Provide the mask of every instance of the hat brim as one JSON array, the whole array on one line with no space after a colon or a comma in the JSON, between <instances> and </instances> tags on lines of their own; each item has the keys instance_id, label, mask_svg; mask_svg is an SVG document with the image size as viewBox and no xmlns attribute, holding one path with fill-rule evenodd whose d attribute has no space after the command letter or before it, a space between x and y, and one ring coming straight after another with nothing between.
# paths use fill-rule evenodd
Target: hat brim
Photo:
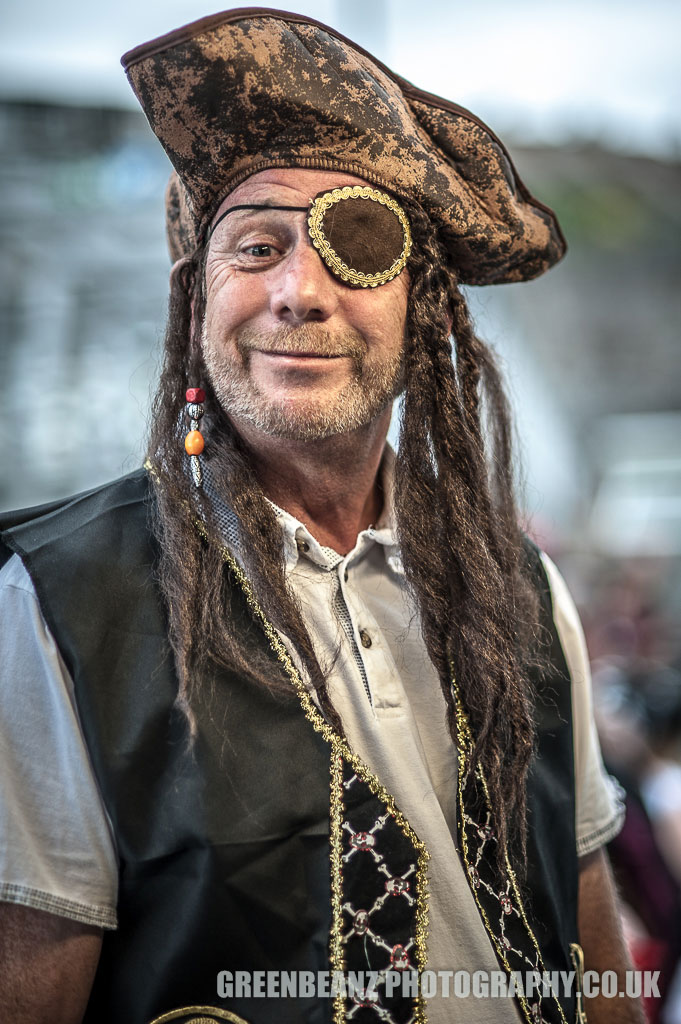
<instances>
[{"instance_id":1,"label":"hat brim","mask_svg":"<svg viewBox=\"0 0 681 1024\"><path fill-rule=\"evenodd\" d=\"M253 173L272 167L305 167L347 172L420 204L434 222L460 282L475 285L531 280L562 258L567 247L553 211L533 197L520 178L504 145L480 119L456 104L420 90L390 70L368 52L317 20L286 12L260 8L241 8L206 17L127 52L121 61L152 128L166 150L178 176L169 187L168 226L171 255L176 259L193 252L225 195Z\"/></svg>"}]
</instances>

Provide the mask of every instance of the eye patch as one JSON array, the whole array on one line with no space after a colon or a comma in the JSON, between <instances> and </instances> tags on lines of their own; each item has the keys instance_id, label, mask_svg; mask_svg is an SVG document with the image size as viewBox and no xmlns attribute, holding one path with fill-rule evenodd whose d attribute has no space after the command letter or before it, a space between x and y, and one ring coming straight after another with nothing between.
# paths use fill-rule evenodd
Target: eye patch
<instances>
[{"instance_id":1,"label":"eye patch","mask_svg":"<svg viewBox=\"0 0 681 1024\"><path fill-rule=\"evenodd\" d=\"M267 204L248 204L234 206L224 212L212 226L211 235L225 217L238 210L269 209L308 213L308 231L313 244L328 269L346 285L357 288L377 287L394 279L404 269L411 251L412 240L408 219L399 204L387 194L368 186L347 186L321 193L311 201L311 207L280 206Z\"/></svg>"},{"instance_id":2,"label":"eye patch","mask_svg":"<svg viewBox=\"0 0 681 1024\"><path fill-rule=\"evenodd\" d=\"M385 193L367 186L346 186L318 195L313 202L308 218L309 234L323 261L334 274L351 287L377 287L393 279L404 269L411 250L411 232L406 215L397 202Z\"/></svg>"}]
</instances>

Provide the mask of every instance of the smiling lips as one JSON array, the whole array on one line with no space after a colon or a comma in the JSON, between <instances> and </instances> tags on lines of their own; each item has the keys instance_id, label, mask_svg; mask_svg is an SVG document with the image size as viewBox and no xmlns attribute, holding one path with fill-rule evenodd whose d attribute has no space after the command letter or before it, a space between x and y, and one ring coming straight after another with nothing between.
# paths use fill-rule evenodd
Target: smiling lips
<instances>
[{"instance_id":1,"label":"smiling lips","mask_svg":"<svg viewBox=\"0 0 681 1024\"><path fill-rule=\"evenodd\" d=\"M283 325L273 331L260 330L245 326L239 333L237 339L237 347L243 357L247 360L250 354L258 354L277 358L282 360L310 360L348 358L359 364L365 356L366 345L361 334L352 328L331 331L322 324L308 323L294 327Z\"/></svg>"},{"instance_id":2,"label":"smiling lips","mask_svg":"<svg viewBox=\"0 0 681 1024\"><path fill-rule=\"evenodd\" d=\"M257 350L261 355L271 356L288 359L322 359L345 358L350 358L349 353L342 352L336 353L326 353L302 351L293 351L263 350Z\"/></svg>"}]
</instances>

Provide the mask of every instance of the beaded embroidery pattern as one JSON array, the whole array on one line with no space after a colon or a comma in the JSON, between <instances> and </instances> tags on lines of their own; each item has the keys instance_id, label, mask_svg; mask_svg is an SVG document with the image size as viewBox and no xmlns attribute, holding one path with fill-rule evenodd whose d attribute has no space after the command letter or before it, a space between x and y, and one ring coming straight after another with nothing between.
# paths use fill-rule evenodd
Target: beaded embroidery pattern
<instances>
[{"instance_id":1,"label":"beaded embroidery pattern","mask_svg":"<svg viewBox=\"0 0 681 1024\"><path fill-rule=\"evenodd\" d=\"M344 812L342 825L343 925L342 939L346 971L361 973L366 977L373 971L372 983L363 990L347 993L345 1020L356 1023L382 1021L388 1024L407 1024L416 1020L419 1008L414 999L405 998L399 974L391 977L401 983L390 990L386 988L387 972L415 972L418 964L415 937L416 927L418 852L383 803L346 763L342 783L344 795ZM418 979L414 973L412 991L417 992Z\"/></svg>"},{"instance_id":2,"label":"beaded embroidery pattern","mask_svg":"<svg viewBox=\"0 0 681 1024\"><path fill-rule=\"evenodd\" d=\"M527 919L516 877L507 856L505 877L500 881L493 850L496 838L490 823L489 798L485 777L480 767L471 769L469 756L473 746L472 734L456 688L453 683L457 724L458 769L457 815L460 847L469 885L486 929L492 940L498 956L508 975L530 971L544 975L546 970L536 938ZM531 1003L519 991L516 997L527 1024L548 1024L556 1020L568 1024L563 1009L555 993L548 997L538 994ZM526 952L528 936L532 947L530 955ZM497 923L496 931L492 926L492 919Z\"/></svg>"}]
</instances>

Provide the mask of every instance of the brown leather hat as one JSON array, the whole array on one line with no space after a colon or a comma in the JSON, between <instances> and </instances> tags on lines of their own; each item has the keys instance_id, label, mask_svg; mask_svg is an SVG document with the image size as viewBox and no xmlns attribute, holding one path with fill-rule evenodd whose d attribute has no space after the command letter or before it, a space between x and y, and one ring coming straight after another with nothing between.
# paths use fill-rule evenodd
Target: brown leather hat
<instances>
[{"instance_id":1,"label":"brown leather hat","mask_svg":"<svg viewBox=\"0 0 681 1024\"><path fill-rule=\"evenodd\" d=\"M395 74L360 47L323 24L304 16L262 8L241 8L206 17L131 50L121 60L151 126L175 167L167 195L168 240L173 260L193 252L225 196L247 177L268 167L303 167L344 171L421 204L435 224L461 282L476 285L526 280L538 276L563 257L566 246L554 213L531 196L517 174L505 146L483 122L462 107L422 91Z\"/></svg>"}]
</instances>

